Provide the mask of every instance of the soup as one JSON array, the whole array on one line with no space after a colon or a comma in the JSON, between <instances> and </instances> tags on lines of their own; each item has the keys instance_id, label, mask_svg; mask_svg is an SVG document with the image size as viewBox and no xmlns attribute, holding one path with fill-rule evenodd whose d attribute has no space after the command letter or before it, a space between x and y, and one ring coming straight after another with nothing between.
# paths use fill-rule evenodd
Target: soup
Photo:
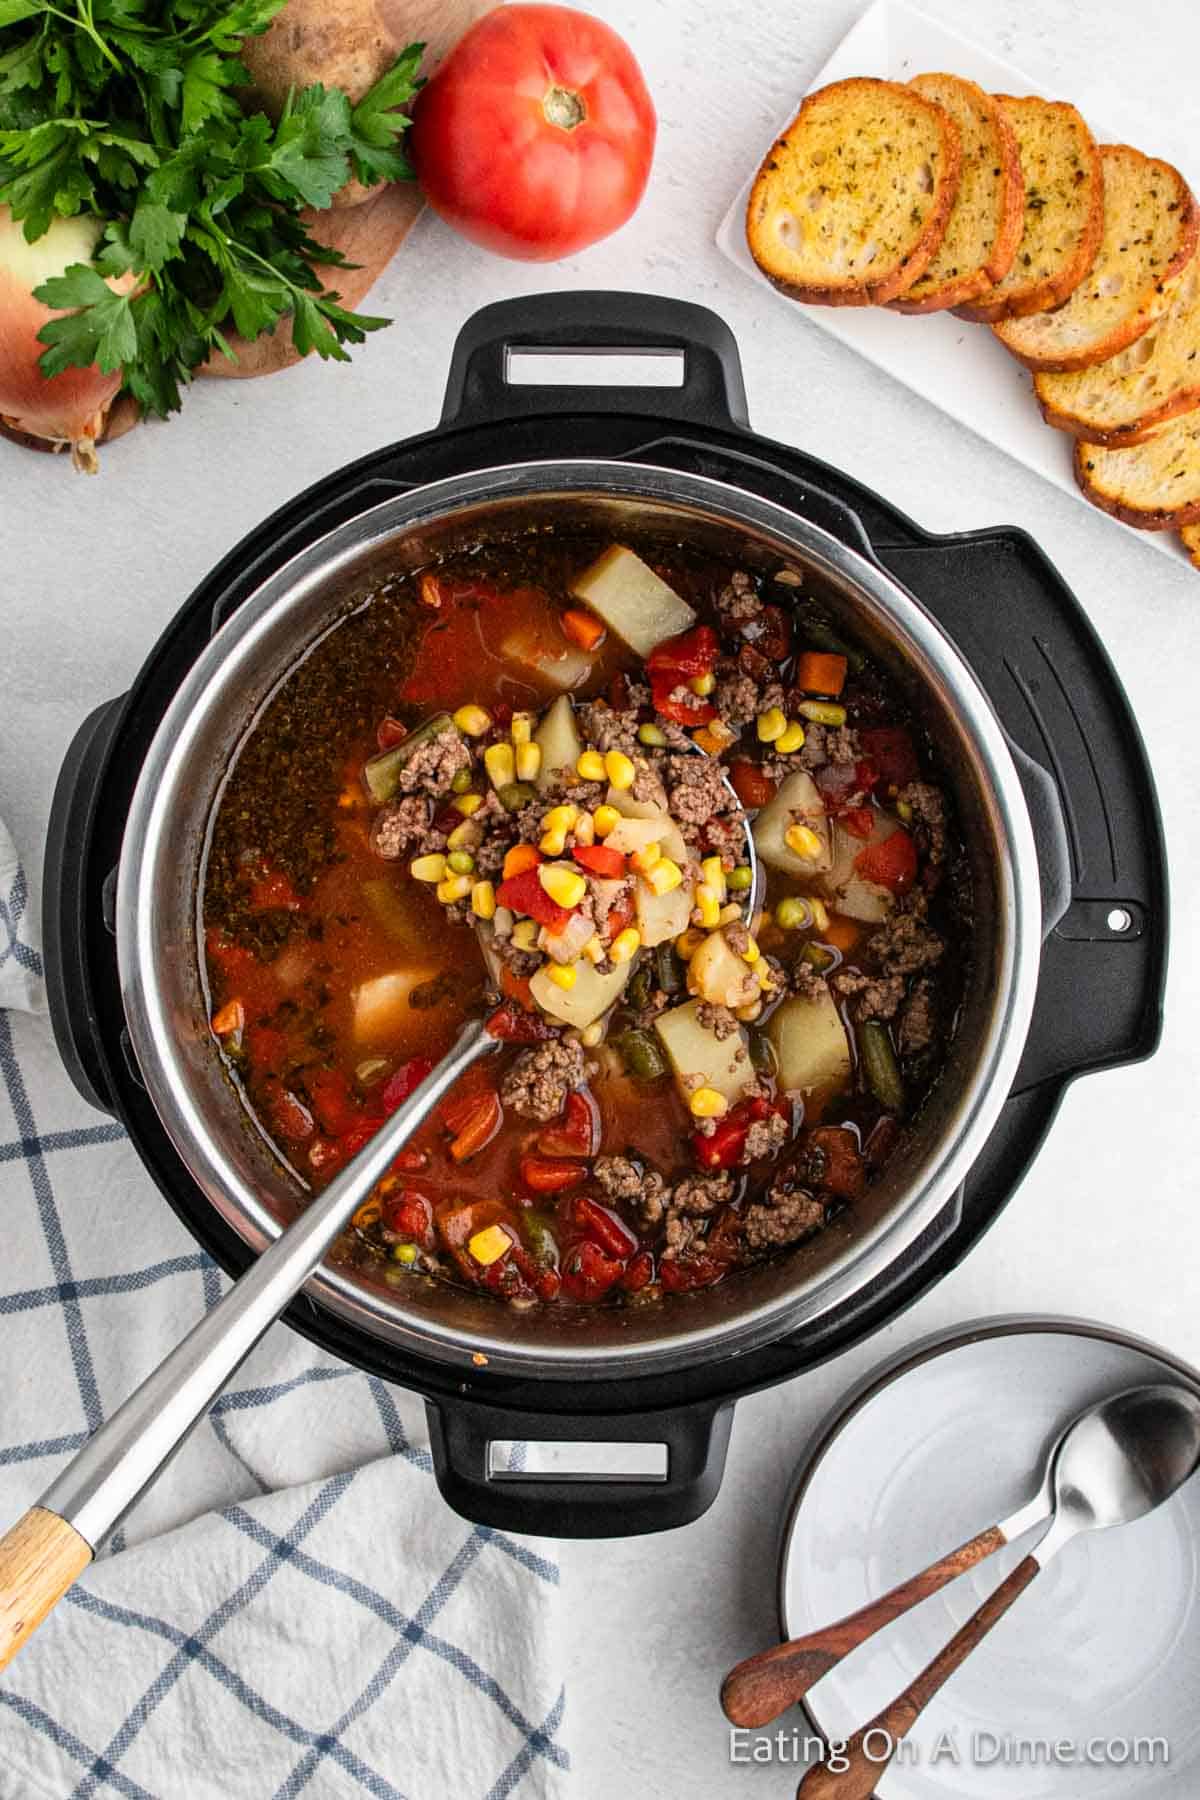
<instances>
[{"instance_id":1,"label":"soup","mask_svg":"<svg viewBox=\"0 0 1200 1800\"><path fill-rule=\"evenodd\" d=\"M814 1236L874 1183L939 1078L963 990L970 904L967 870L931 748L900 684L835 632L793 568L756 575L685 551L536 538L449 560L384 586L311 647L248 733L220 797L204 879L205 967L214 1034L249 1111L304 1187L315 1192L352 1157L448 1048L467 1015L487 1012L503 1048L467 1073L356 1214L333 1258L393 1287L430 1276L488 1291L510 1306L647 1304L716 1283Z\"/></svg>"}]
</instances>

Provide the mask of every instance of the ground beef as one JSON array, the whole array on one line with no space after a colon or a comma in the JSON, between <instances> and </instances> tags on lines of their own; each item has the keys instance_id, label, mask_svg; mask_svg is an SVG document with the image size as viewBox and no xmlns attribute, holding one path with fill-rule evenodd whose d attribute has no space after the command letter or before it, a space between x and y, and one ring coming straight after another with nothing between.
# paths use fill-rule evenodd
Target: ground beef
<instances>
[{"instance_id":1,"label":"ground beef","mask_svg":"<svg viewBox=\"0 0 1200 1800\"><path fill-rule=\"evenodd\" d=\"M698 755L677 754L666 758L665 779L671 816L682 826L702 824L715 814L724 813L737 806L736 800L724 781L721 766L710 758Z\"/></svg>"},{"instance_id":2,"label":"ground beef","mask_svg":"<svg viewBox=\"0 0 1200 1800\"><path fill-rule=\"evenodd\" d=\"M621 878L598 878L590 883L590 892L597 931L603 938L607 936L605 928L610 914L614 908L625 901L631 889L630 880Z\"/></svg>"},{"instance_id":3,"label":"ground beef","mask_svg":"<svg viewBox=\"0 0 1200 1800\"><path fill-rule=\"evenodd\" d=\"M822 1227L825 1221L825 1208L822 1202L803 1190L790 1191L782 1184L776 1184L769 1192L766 1202L749 1206L742 1215L742 1241L748 1250L757 1251L794 1244L812 1235Z\"/></svg>"},{"instance_id":4,"label":"ground beef","mask_svg":"<svg viewBox=\"0 0 1200 1800\"><path fill-rule=\"evenodd\" d=\"M732 1011L725 1006L708 1002L701 1002L697 1012L697 1021L704 1028L711 1031L718 1040L723 1041L739 1032L739 1024Z\"/></svg>"},{"instance_id":5,"label":"ground beef","mask_svg":"<svg viewBox=\"0 0 1200 1800\"><path fill-rule=\"evenodd\" d=\"M659 774L643 756L635 757L635 779L631 790L632 798L636 801L654 805L664 810L668 807L667 793Z\"/></svg>"},{"instance_id":6,"label":"ground beef","mask_svg":"<svg viewBox=\"0 0 1200 1800\"><path fill-rule=\"evenodd\" d=\"M371 845L377 855L388 860L397 860L407 855L421 855L445 851L446 834L432 830L428 803L423 796L414 794L386 806L377 814L371 828Z\"/></svg>"},{"instance_id":7,"label":"ground beef","mask_svg":"<svg viewBox=\"0 0 1200 1800\"><path fill-rule=\"evenodd\" d=\"M727 1172L711 1175L685 1177L673 1190L667 1207L668 1219L673 1213L695 1216L707 1216L731 1199L734 1181Z\"/></svg>"},{"instance_id":8,"label":"ground beef","mask_svg":"<svg viewBox=\"0 0 1200 1800\"><path fill-rule=\"evenodd\" d=\"M732 867L746 859L745 830L739 816L736 820L733 816L710 818L699 831L700 847L708 853L720 855L726 867Z\"/></svg>"},{"instance_id":9,"label":"ground beef","mask_svg":"<svg viewBox=\"0 0 1200 1800\"><path fill-rule=\"evenodd\" d=\"M521 1117L545 1124L563 1111L569 1093L584 1084L588 1072L583 1050L577 1041L566 1039L549 1041L521 1054L505 1077L501 1089L501 1101Z\"/></svg>"},{"instance_id":10,"label":"ground beef","mask_svg":"<svg viewBox=\"0 0 1200 1800\"><path fill-rule=\"evenodd\" d=\"M734 571L730 580L715 596L716 609L724 622L732 626L742 626L760 618L763 610L763 604L757 592L753 578L746 571Z\"/></svg>"},{"instance_id":11,"label":"ground beef","mask_svg":"<svg viewBox=\"0 0 1200 1800\"><path fill-rule=\"evenodd\" d=\"M751 943L751 935L745 924L738 921L733 921L728 925L724 927L724 936L729 947L736 955L743 956Z\"/></svg>"},{"instance_id":12,"label":"ground beef","mask_svg":"<svg viewBox=\"0 0 1200 1800\"><path fill-rule=\"evenodd\" d=\"M438 799L449 791L454 775L471 765L471 751L456 728L449 726L441 732L420 743L399 770L398 785L403 794L421 793Z\"/></svg>"},{"instance_id":13,"label":"ground beef","mask_svg":"<svg viewBox=\"0 0 1200 1800\"><path fill-rule=\"evenodd\" d=\"M902 1055L913 1056L926 1049L933 1040L934 1028L933 987L930 979L922 978L915 985L901 1013L898 1031L899 1047Z\"/></svg>"},{"instance_id":14,"label":"ground beef","mask_svg":"<svg viewBox=\"0 0 1200 1800\"><path fill-rule=\"evenodd\" d=\"M812 1002L822 998L826 991L827 985L825 976L806 960L800 957L788 972L788 986L791 993Z\"/></svg>"},{"instance_id":15,"label":"ground beef","mask_svg":"<svg viewBox=\"0 0 1200 1800\"><path fill-rule=\"evenodd\" d=\"M667 1218L664 1230L664 1247L661 1253L661 1261L677 1260L691 1248L703 1241L700 1227L691 1219L672 1212Z\"/></svg>"},{"instance_id":16,"label":"ground beef","mask_svg":"<svg viewBox=\"0 0 1200 1800\"><path fill-rule=\"evenodd\" d=\"M945 949L944 940L925 923L927 904L922 894L911 895L903 910L898 909L887 923L868 941L867 953L880 964L883 973L907 977L933 965L941 959Z\"/></svg>"},{"instance_id":17,"label":"ground beef","mask_svg":"<svg viewBox=\"0 0 1200 1800\"><path fill-rule=\"evenodd\" d=\"M830 985L841 998L854 1000L854 1015L859 1022L874 1018L888 1021L895 1015L904 997L906 983L901 975L869 976L853 969L839 969L830 979Z\"/></svg>"},{"instance_id":18,"label":"ground beef","mask_svg":"<svg viewBox=\"0 0 1200 1800\"><path fill-rule=\"evenodd\" d=\"M740 1164L745 1165L776 1154L790 1141L791 1129L788 1120L778 1113L772 1112L766 1119L751 1121L744 1145L738 1160Z\"/></svg>"},{"instance_id":19,"label":"ground beef","mask_svg":"<svg viewBox=\"0 0 1200 1800\"><path fill-rule=\"evenodd\" d=\"M761 709L759 684L747 673L735 668L731 674L719 675L711 699L721 719L733 728L739 728L757 717Z\"/></svg>"},{"instance_id":20,"label":"ground beef","mask_svg":"<svg viewBox=\"0 0 1200 1800\"><path fill-rule=\"evenodd\" d=\"M527 805L515 817L514 834L520 841L536 845L543 834L545 814L558 805L572 803L582 811L592 812L602 801L607 790L606 784L598 782L584 782L573 776L568 781L558 780L538 800ZM573 834L567 833L568 848L574 841Z\"/></svg>"},{"instance_id":21,"label":"ground beef","mask_svg":"<svg viewBox=\"0 0 1200 1800\"><path fill-rule=\"evenodd\" d=\"M641 1191L645 1177L640 1167L627 1157L611 1155L598 1158L593 1165L593 1175L608 1199L615 1201L636 1199Z\"/></svg>"},{"instance_id":22,"label":"ground beef","mask_svg":"<svg viewBox=\"0 0 1200 1800\"><path fill-rule=\"evenodd\" d=\"M811 771L828 763L840 765L854 764L863 758L863 754L857 733L852 727L829 727L814 723L805 723L805 743L795 757L801 768Z\"/></svg>"},{"instance_id":23,"label":"ground beef","mask_svg":"<svg viewBox=\"0 0 1200 1800\"><path fill-rule=\"evenodd\" d=\"M915 837L931 863L937 864L944 861L947 837L945 801L941 789L930 783L918 781L907 784L897 797L912 808L915 824Z\"/></svg>"},{"instance_id":24,"label":"ground beef","mask_svg":"<svg viewBox=\"0 0 1200 1800\"><path fill-rule=\"evenodd\" d=\"M576 722L584 742L602 752L616 749L632 756L638 746L637 733L640 709L634 705L617 712L603 699L580 703L576 713Z\"/></svg>"},{"instance_id":25,"label":"ground beef","mask_svg":"<svg viewBox=\"0 0 1200 1800\"><path fill-rule=\"evenodd\" d=\"M524 978L533 974L543 959L540 952L522 950L509 937L494 935L491 940L491 947L498 960L519 978Z\"/></svg>"}]
</instances>

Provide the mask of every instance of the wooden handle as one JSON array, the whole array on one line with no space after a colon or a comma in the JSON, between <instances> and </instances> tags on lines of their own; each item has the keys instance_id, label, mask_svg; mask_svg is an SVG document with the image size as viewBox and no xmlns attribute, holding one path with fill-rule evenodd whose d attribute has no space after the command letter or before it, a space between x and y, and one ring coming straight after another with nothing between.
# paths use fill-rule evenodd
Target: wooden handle
<instances>
[{"instance_id":1,"label":"wooden handle","mask_svg":"<svg viewBox=\"0 0 1200 1800\"><path fill-rule=\"evenodd\" d=\"M721 1703L728 1718L738 1727L764 1726L797 1701L839 1661L888 1624L1002 1547L1007 1541L999 1528L993 1526L870 1604L833 1625L759 1653L738 1664L726 1677L721 1689Z\"/></svg>"},{"instance_id":2,"label":"wooden handle","mask_svg":"<svg viewBox=\"0 0 1200 1800\"><path fill-rule=\"evenodd\" d=\"M1033 1554L1025 1559L960 1629L940 1653L891 1704L857 1734L845 1747L845 1772L833 1773L825 1762L811 1767L802 1780L797 1793L807 1800L870 1800L899 1740L907 1734L928 1703L1036 1577L1041 1566Z\"/></svg>"},{"instance_id":3,"label":"wooden handle","mask_svg":"<svg viewBox=\"0 0 1200 1800\"><path fill-rule=\"evenodd\" d=\"M92 1548L73 1526L53 1512L34 1506L0 1540L0 1669L4 1668L92 1560Z\"/></svg>"}]
</instances>

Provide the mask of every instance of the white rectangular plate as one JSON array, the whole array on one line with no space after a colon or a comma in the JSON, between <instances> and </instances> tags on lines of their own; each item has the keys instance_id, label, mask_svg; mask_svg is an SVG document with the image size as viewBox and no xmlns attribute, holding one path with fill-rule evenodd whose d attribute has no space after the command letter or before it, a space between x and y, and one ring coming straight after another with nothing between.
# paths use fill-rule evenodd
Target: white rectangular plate
<instances>
[{"instance_id":1,"label":"white rectangular plate","mask_svg":"<svg viewBox=\"0 0 1200 1800\"><path fill-rule=\"evenodd\" d=\"M779 305L803 316L969 428L1086 505L1072 474L1072 438L1043 424L1029 374L1002 347L987 328L958 319L951 314L904 315L879 307L848 308L801 306L777 291L758 270L746 246L745 215L756 166L721 224L716 241L723 254ZM871 76L904 82L922 71L947 70L972 79L988 91L1023 95L1042 91L1037 82L896 0L876 0L842 41L806 91L810 92L848 76ZM1185 555L1176 533L1136 531L1122 525L1118 528L1181 560ZM1099 141L1119 141L1120 134L1106 132L1102 120L1088 118ZM798 110L799 100L778 125L781 132Z\"/></svg>"}]
</instances>

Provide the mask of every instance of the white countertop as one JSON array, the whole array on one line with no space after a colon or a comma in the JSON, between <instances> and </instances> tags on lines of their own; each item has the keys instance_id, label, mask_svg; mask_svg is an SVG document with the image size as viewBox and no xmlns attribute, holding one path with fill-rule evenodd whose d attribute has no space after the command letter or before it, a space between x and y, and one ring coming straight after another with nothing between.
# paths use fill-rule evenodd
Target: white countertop
<instances>
[{"instance_id":1,"label":"white countertop","mask_svg":"<svg viewBox=\"0 0 1200 1800\"><path fill-rule=\"evenodd\" d=\"M426 215L372 296L371 308L398 321L357 352L350 368L307 366L259 384L200 383L170 426L142 429L104 454L100 480L74 479L66 465L0 445L0 510L7 556L0 589L5 644L0 679L0 812L35 865L54 781L71 732L88 709L122 690L189 589L244 532L302 487L360 453L435 423L453 336L470 311L495 298L554 287L623 287L681 295L716 308L739 336L753 425L844 467L934 531L1015 522L1035 535L1090 612L1118 665L1150 747L1171 847L1175 929L1165 1040L1153 1063L1089 1078L1072 1090L1030 1177L969 1261L888 1332L807 1378L739 1403L723 1491L705 1520L672 1535L569 1547L564 1558L574 1646L568 1734L586 1800L723 1795L729 1788L725 1727L714 1696L721 1671L773 1633L777 1526L792 1472L810 1430L848 1384L899 1347L946 1325L998 1313L1046 1311L1109 1321L1200 1362L1200 1319L1194 1295L1200 1240L1194 1161L1200 991L1193 890L1200 881L1200 769L1194 745L1200 645L1200 575L1161 557L981 442L737 277L711 242L717 223L781 115L861 10L858 0L591 0L635 45L660 110L656 171L642 211L620 236L559 267L535 267L486 258ZM924 0L926 10L1046 81L1045 89L1126 126L1140 146L1197 168L1185 121L1192 118L1200 20L1191 1L1035 0ZM735 1770L766 1794L789 1792L783 1771Z\"/></svg>"}]
</instances>

